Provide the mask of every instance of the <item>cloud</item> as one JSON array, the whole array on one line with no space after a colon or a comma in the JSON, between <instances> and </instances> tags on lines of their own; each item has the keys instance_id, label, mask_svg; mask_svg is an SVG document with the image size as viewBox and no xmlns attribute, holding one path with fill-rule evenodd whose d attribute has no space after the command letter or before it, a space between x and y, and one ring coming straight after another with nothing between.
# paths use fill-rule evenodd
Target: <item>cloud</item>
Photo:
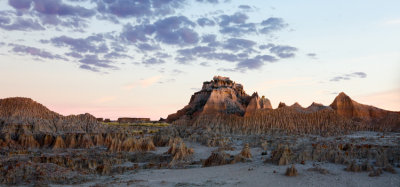
<instances>
[{"instance_id":1,"label":"cloud","mask_svg":"<svg viewBox=\"0 0 400 187\"><path fill-rule=\"evenodd\" d=\"M155 31L155 27L152 25L139 25L133 26L130 24L126 24L125 26L124 24L123 30L121 34L121 38L129 42L136 43L137 41L146 42L149 40L148 35L150 35L154 33Z\"/></svg>"},{"instance_id":2,"label":"cloud","mask_svg":"<svg viewBox=\"0 0 400 187\"><path fill-rule=\"evenodd\" d=\"M149 41L151 36L154 34L154 39L160 42L171 45L187 45L194 44L198 43L199 39L199 34L192 29L197 25L194 22L190 21L187 17L183 16L172 16L162 19L158 20L153 24L149 24L133 26L129 24L125 25L121 34L121 36L124 40L132 43L136 43L138 41L145 42Z\"/></svg>"},{"instance_id":3,"label":"cloud","mask_svg":"<svg viewBox=\"0 0 400 187\"><path fill-rule=\"evenodd\" d=\"M206 18L200 18L198 19L197 20L197 24L201 26L202 27L208 26L212 26L216 25L214 21L210 19Z\"/></svg>"},{"instance_id":4,"label":"cloud","mask_svg":"<svg viewBox=\"0 0 400 187\"><path fill-rule=\"evenodd\" d=\"M274 46L269 49L271 53L275 54L281 58L290 58L295 56L295 53L298 49L294 47L282 45L276 45L278 46Z\"/></svg>"},{"instance_id":5,"label":"cloud","mask_svg":"<svg viewBox=\"0 0 400 187\"><path fill-rule=\"evenodd\" d=\"M195 0L198 2L207 3L218 4L219 2L219 0Z\"/></svg>"},{"instance_id":6,"label":"cloud","mask_svg":"<svg viewBox=\"0 0 400 187\"><path fill-rule=\"evenodd\" d=\"M46 29L36 20L31 18L17 17L16 17L10 12L9 12L4 11L0 12L0 28L11 31L14 30L30 31L33 30L42 30Z\"/></svg>"},{"instance_id":7,"label":"cloud","mask_svg":"<svg viewBox=\"0 0 400 187\"><path fill-rule=\"evenodd\" d=\"M246 14L239 12L238 12L231 15L226 15L226 14L219 16L219 25L222 26L227 26L231 24L242 24L246 22L249 18Z\"/></svg>"},{"instance_id":8,"label":"cloud","mask_svg":"<svg viewBox=\"0 0 400 187\"><path fill-rule=\"evenodd\" d=\"M85 70L88 70L94 72L101 72L98 70L99 69L88 65L83 64L78 67Z\"/></svg>"},{"instance_id":9,"label":"cloud","mask_svg":"<svg viewBox=\"0 0 400 187\"><path fill-rule=\"evenodd\" d=\"M261 22L261 26L263 26L263 27L260 31L261 33L268 34L272 32L280 30L288 26L289 25L285 23L282 18L271 17Z\"/></svg>"},{"instance_id":10,"label":"cloud","mask_svg":"<svg viewBox=\"0 0 400 187\"><path fill-rule=\"evenodd\" d=\"M176 11L186 6L199 5L192 1L182 0L8 0L9 10L0 11L0 28L7 30L19 30L28 31L54 29L54 33L63 32L63 34L52 36L47 40L41 40L42 44L50 45L54 48L64 48L68 50L63 52L64 56L73 60L78 63L81 69L99 72L104 69L119 69L113 60L119 58L132 59L132 50L137 53L142 62L137 64L143 64L147 67L152 65L165 64L172 60L180 64L189 64L198 60L202 66L209 66L213 64L217 64L221 61L232 63L230 70L243 72L260 68L268 62L275 62L280 59L294 57L297 48L286 45L262 44L260 40L255 40L253 36L260 37L260 34L269 34L283 29L288 26L282 18L271 17L261 22L250 22L251 10L256 8L244 4L234 5L233 13L226 13L222 10L209 12L200 16ZM117 29L106 33L88 33L96 23L110 20ZM205 0L197 0L197 3L205 3L212 7L216 4L231 1ZM80 33L65 33L64 28L71 32L82 32Z\"/></svg>"},{"instance_id":11,"label":"cloud","mask_svg":"<svg viewBox=\"0 0 400 187\"><path fill-rule=\"evenodd\" d=\"M354 78L366 78L367 76L367 74L363 72L352 72L354 73L347 74L340 76L333 77L330 81L335 82L337 82L345 80L350 80Z\"/></svg>"},{"instance_id":12,"label":"cloud","mask_svg":"<svg viewBox=\"0 0 400 187\"><path fill-rule=\"evenodd\" d=\"M255 47L256 43L256 42L250 40L244 39L235 38L231 38L227 40L223 46L224 48L229 50L234 51L244 50L251 51L254 45Z\"/></svg>"},{"instance_id":13,"label":"cloud","mask_svg":"<svg viewBox=\"0 0 400 187\"><path fill-rule=\"evenodd\" d=\"M110 65L112 62L112 61L105 59L99 59L97 55L85 55L81 60L80 58L79 62L85 65L82 69L86 69L91 70L86 66L88 66L91 68L104 68L116 70L118 69L116 66Z\"/></svg>"},{"instance_id":14,"label":"cloud","mask_svg":"<svg viewBox=\"0 0 400 187\"><path fill-rule=\"evenodd\" d=\"M46 59L56 59L68 61L68 59L61 57L63 56L53 54L47 51L33 47L26 46L22 45L14 44L10 44L8 45L13 46L12 51L16 53L23 54L32 55L30 56L40 57Z\"/></svg>"},{"instance_id":15,"label":"cloud","mask_svg":"<svg viewBox=\"0 0 400 187\"><path fill-rule=\"evenodd\" d=\"M239 5L238 9L239 8L244 10L248 10L253 9L248 5Z\"/></svg>"},{"instance_id":16,"label":"cloud","mask_svg":"<svg viewBox=\"0 0 400 187\"><path fill-rule=\"evenodd\" d=\"M151 65L164 64L165 62L164 60L152 57L153 58L144 59L142 63L147 65Z\"/></svg>"},{"instance_id":17,"label":"cloud","mask_svg":"<svg viewBox=\"0 0 400 187\"><path fill-rule=\"evenodd\" d=\"M158 82L161 78L161 76L155 76L151 77L137 81L134 82L130 84L128 84L124 86L123 87L124 90L131 90L137 87L146 88L151 86Z\"/></svg>"},{"instance_id":18,"label":"cloud","mask_svg":"<svg viewBox=\"0 0 400 187\"><path fill-rule=\"evenodd\" d=\"M132 59L134 58L128 55L124 54L114 51L109 53L108 53L104 55L104 58L109 59L114 59L119 58L117 59L123 58L127 58Z\"/></svg>"},{"instance_id":19,"label":"cloud","mask_svg":"<svg viewBox=\"0 0 400 187\"><path fill-rule=\"evenodd\" d=\"M83 58L83 57L80 53L74 52L67 52L69 53L65 53L65 55L75 58Z\"/></svg>"},{"instance_id":20,"label":"cloud","mask_svg":"<svg viewBox=\"0 0 400 187\"><path fill-rule=\"evenodd\" d=\"M159 50L160 48L160 46L156 45L151 45L147 43L140 43L142 44L138 44L137 47L139 49L142 51L152 51Z\"/></svg>"},{"instance_id":21,"label":"cloud","mask_svg":"<svg viewBox=\"0 0 400 187\"><path fill-rule=\"evenodd\" d=\"M242 61L237 64L237 68L235 69L242 70L247 69L251 70L254 69L258 69L262 67L265 63L266 62L275 62L278 60L274 57L269 55L259 55L253 58L246 59Z\"/></svg>"},{"instance_id":22,"label":"cloud","mask_svg":"<svg viewBox=\"0 0 400 187\"><path fill-rule=\"evenodd\" d=\"M85 8L81 6L74 6L66 4L65 4L60 0L33 0L34 4L34 10L43 14L48 15L69 16L90 17L92 17L95 13L95 11L90 9Z\"/></svg>"},{"instance_id":23,"label":"cloud","mask_svg":"<svg viewBox=\"0 0 400 187\"><path fill-rule=\"evenodd\" d=\"M172 16L174 17L169 17L158 21L154 24L156 28L156 34L155 39L167 44L180 45L192 44L196 44L199 40L199 37L197 33L193 30L191 28L195 27L196 24L188 19L187 17L183 16Z\"/></svg>"},{"instance_id":24,"label":"cloud","mask_svg":"<svg viewBox=\"0 0 400 187\"><path fill-rule=\"evenodd\" d=\"M28 9L30 8L32 4L32 0L8 0L9 5L16 9Z\"/></svg>"},{"instance_id":25,"label":"cloud","mask_svg":"<svg viewBox=\"0 0 400 187\"><path fill-rule=\"evenodd\" d=\"M161 1L149 0L96 0L97 4L97 11L106 16L116 16L120 18L139 18L150 17L159 15L163 16L175 13L174 9L182 7L184 3L184 0L165 0Z\"/></svg>"},{"instance_id":26,"label":"cloud","mask_svg":"<svg viewBox=\"0 0 400 187\"><path fill-rule=\"evenodd\" d=\"M315 53L308 53L307 56L313 59L316 59L317 58L317 54Z\"/></svg>"},{"instance_id":27,"label":"cloud","mask_svg":"<svg viewBox=\"0 0 400 187\"><path fill-rule=\"evenodd\" d=\"M241 12L237 12L232 15L228 15L224 14L219 16L219 22L220 30L219 30L221 34L228 34L235 37L245 35L243 34L248 34L257 33L256 24L254 23L246 23L246 22L249 18L247 15Z\"/></svg>"},{"instance_id":28,"label":"cloud","mask_svg":"<svg viewBox=\"0 0 400 187\"><path fill-rule=\"evenodd\" d=\"M203 43L207 43L209 47L216 47L220 45L220 41L219 43L216 39L218 37L214 34L206 34L202 36L202 38L201 42Z\"/></svg>"},{"instance_id":29,"label":"cloud","mask_svg":"<svg viewBox=\"0 0 400 187\"><path fill-rule=\"evenodd\" d=\"M106 44L102 35L94 35L86 38L72 38L67 36L63 36L52 38L50 41L52 44L58 47L64 47L64 46L68 47L73 51L81 53L91 52L92 53L106 53L110 50Z\"/></svg>"}]
</instances>

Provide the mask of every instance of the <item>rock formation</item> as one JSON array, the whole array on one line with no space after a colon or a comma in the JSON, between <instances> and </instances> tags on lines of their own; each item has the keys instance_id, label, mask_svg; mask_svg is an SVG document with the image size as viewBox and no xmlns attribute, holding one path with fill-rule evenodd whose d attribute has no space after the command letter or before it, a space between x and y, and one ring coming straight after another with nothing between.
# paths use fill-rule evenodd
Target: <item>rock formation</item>
<instances>
[{"instance_id":1,"label":"rock formation","mask_svg":"<svg viewBox=\"0 0 400 187\"><path fill-rule=\"evenodd\" d=\"M95 117L89 114L63 116L52 111L40 104L28 98L15 97L15 98L0 99L0 133L23 134L41 134L74 133L83 133L87 132L91 133L106 132L106 127L97 121Z\"/></svg>"},{"instance_id":2,"label":"rock formation","mask_svg":"<svg viewBox=\"0 0 400 187\"><path fill-rule=\"evenodd\" d=\"M246 116L250 116L254 114L256 110L263 109L272 109L272 106L269 100L263 96L261 97L263 98L259 98L258 93L255 93L251 96L250 101L246 108L245 115Z\"/></svg>"},{"instance_id":3,"label":"rock formation","mask_svg":"<svg viewBox=\"0 0 400 187\"><path fill-rule=\"evenodd\" d=\"M251 159L252 157L252 155L250 151L249 144L246 143L243 148L241 152L240 151L240 156L244 157L245 158Z\"/></svg>"},{"instance_id":4,"label":"rock formation","mask_svg":"<svg viewBox=\"0 0 400 187\"><path fill-rule=\"evenodd\" d=\"M361 104L353 100L348 96L345 93L341 92L334 100L330 106L331 107L340 115L349 118L360 118L369 120L375 118L382 118L386 116L390 112L375 107Z\"/></svg>"},{"instance_id":5,"label":"rock formation","mask_svg":"<svg viewBox=\"0 0 400 187\"><path fill-rule=\"evenodd\" d=\"M247 112L247 108L251 102L248 112L250 113L256 109L268 108L272 108L269 100L263 97L260 99L257 93L255 93L251 96L247 95L243 89L243 86L232 81L227 77L215 76L212 80L208 82L204 82L201 90L195 93L192 96L188 105L183 108L176 113L168 116L167 121L170 122L174 121L185 116L190 118L198 115L217 114L232 114L242 116Z\"/></svg>"},{"instance_id":6,"label":"rock formation","mask_svg":"<svg viewBox=\"0 0 400 187\"><path fill-rule=\"evenodd\" d=\"M229 164L233 163L234 159L233 156L226 153L222 151L218 152L214 152L204 161L203 166L204 167L216 166Z\"/></svg>"},{"instance_id":7,"label":"rock formation","mask_svg":"<svg viewBox=\"0 0 400 187\"><path fill-rule=\"evenodd\" d=\"M285 173L286 176L297 176L298 174L298 172L294 165L290 166L292 167L287 168L286 172Z\"/></svg>"},{"instance_id":8,"label":"rock formation","mask_svg":"<svg viewBox=\"0 0 400 187\"><path fill-rule=\"evenodd\" d=\"M311 133L328 135L332 135L347 132L363 130L384 131L400 131L400 114L397 112L392 112L361 104L354 101L343 92L338 95L330 106L325 106L321 104L313 103L308 107L304 108L297 103L289 106L281 102L277 109L272 109L270 101L264 97L260 98L256 92L250 96L243 90L243 86L232 81L226 77L215 76L212 81L204 82L201 90L192 95L189 104L177 112L168 116L167 121L177 125L200 127L212 130L219 133L229 133L252 134L267 133L273 131L280 130L290 133Z\"/></svg>"},{"instance_id":9,"label":"rock formation","mask_svg":"<svg viewBox=\"0 0 400 187\"><path fill-rule=\"evenodd\" d=\"M62 149L66 148L66 146L62 137L61 136L57 136L54 142L53 149Z\"/></svg>"}]
</instances>

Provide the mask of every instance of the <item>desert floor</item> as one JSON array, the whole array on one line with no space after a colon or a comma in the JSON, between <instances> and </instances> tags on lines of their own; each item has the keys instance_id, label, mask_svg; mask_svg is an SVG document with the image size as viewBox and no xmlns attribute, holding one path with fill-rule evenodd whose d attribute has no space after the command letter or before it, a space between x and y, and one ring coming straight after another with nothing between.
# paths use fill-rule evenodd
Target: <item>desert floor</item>
<instances>
[{"instance_id":1,"label":"desert floor","mask_svg":"<svg viewBox=\"0 0 400 187\"><path fill-rule=\"evenodd\" d=\"M114 176L100 177L88 183L82 184L84 186L186 186L322 186L326 187L331 186L358 186L362 187L373 186L385 187L383 186L400 186L400 168L395 168L397 174L385 172L380 176L376 177L368 177L369 172L348 172L343 169L347 166L338 164L315 162L310 162L303 164L295 164L299 174L298 176L290 177L284 175L288 166L279 166L262 162L267 156L261 156L261 148L251 148L253 158L252 162L210 167L193 166L193 168L183 169L146 169ZM194 160L206 159L216 147L208 147L195 143L188 142L187 145L195 149ZM318 172L307 170L318 166L318 167L328 170L329 174L322 174ZM169 148L161 147L156 150L157 153L163 153ZM234 151L227 151L227 153L236 154L242 149L239 147ZM133 163L124 163L128 165Z\"/></svg>"}]
</instances>

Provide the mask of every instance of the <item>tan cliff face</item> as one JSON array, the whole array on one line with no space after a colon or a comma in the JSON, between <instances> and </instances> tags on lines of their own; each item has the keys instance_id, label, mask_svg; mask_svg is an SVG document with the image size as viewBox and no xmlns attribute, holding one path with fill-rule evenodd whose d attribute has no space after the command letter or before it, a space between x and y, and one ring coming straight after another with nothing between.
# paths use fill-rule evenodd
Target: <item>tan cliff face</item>
<instances>
[{"instance_id":1,"label":"tan cliff face","mask_svg":"<svg viewBox=\"0 0 400 187\"><path fill-rule=\"evenodd\" d=\"M272 109L272 106L269 100L270 99L265 98L264 95L261 99L258 95L258 93L254 93L251 97L249 104L247 105L246 110L245 116L250 116L254 114L256 110L261 109Z\"/></svg>"},{"instance_id":2,"label":"tan cliff face","mask_svg":"<svg viewBox=\"0 0 400 187\"><path fill-rule=\"evenodd\" d=\"M264 97L260 98L256 95L250 96L245 92L242 85L234 82L227 77L214 76L213 80L204 82L202 88L199 92L194 93L191 98L189 104L182 109L173 114L169 115L167 119L168 123L174 121L182 117L186 117L191 118L203 114L231 114L241 116L246 115L244 114L250 115L254 110L259 109L268 108L272 109L270 101Z\"/></svg>"}]
</instances>

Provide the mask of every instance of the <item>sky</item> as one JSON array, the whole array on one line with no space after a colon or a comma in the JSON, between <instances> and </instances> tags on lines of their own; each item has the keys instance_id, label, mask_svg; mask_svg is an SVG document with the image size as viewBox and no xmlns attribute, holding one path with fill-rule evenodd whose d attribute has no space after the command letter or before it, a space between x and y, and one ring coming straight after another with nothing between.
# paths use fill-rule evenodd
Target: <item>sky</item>
<instances>
[{"instance_id":1,"label":"sky","mask_svg":"<svg viewBox=\"0 0 400 187\"><path fill-rule=\"evenodd\" d=\"M203 82L211 80L215 75L226 76L243 85L248 94L255 92L270 99L275 109L281 101L289 105L297 102L306 108L313 102L329 105L338 93L344 92L358 102L389 110L400 111L400 11L400 0L377 1L373 0L333 1L308 0L304 1L230 0L0 0L0 98L15 97L28 97L63 115L90 113L98 117L115 119L119 117L148 117L155 120L173 113L187 105L192 94L200 90Z\"/></svg>"}]
</instances>

